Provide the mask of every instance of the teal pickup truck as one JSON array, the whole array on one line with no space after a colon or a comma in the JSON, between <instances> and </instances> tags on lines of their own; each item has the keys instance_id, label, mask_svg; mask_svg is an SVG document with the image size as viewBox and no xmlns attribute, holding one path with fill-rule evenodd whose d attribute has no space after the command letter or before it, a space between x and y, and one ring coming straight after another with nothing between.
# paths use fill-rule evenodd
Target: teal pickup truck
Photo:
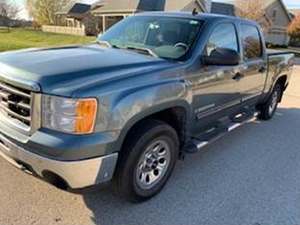
<instances>
[{"instance_id":1,"label":"teal pickup truck","mask_svg":"<svg viewBox=\"0 0 300 225\"><path fill-rule=\"evenodd\" d=\"M294 58L293 54L281 52L270 52L266 50L263 34L259 26L254 22L233 17L219 16L211 14L183 13L149 12L139 14L128 18L115 25L92 44L83 46L71 46L42 49L31 49L0 54L0 155L10 163L59 187L71 189L81 189L113 180L121 196L135 202L146 200L159 193L169 178L178 159L182 159L185 153L195 153L217 138L238 127L253 117L265 120L271 119L288 85L292 71Z\"/></svg>"}]
</instances>

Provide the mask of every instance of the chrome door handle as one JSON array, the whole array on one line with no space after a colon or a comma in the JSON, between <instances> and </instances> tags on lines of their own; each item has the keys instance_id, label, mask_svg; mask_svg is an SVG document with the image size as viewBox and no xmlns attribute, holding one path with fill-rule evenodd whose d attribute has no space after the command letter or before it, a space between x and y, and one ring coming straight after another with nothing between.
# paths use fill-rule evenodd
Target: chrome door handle
<instances>
[{"instance_id":1,"label":"chrome door handle","mask_svg":"<svg viewBox=\"0 0 300 225\"><path fill-rule=\"evenodd\" d=\"M259 73L265 73L267 70L266 66L263 66L259 68Z\"/></svg>"},{"instance_id":2,"label":"chrome door handle","mask_svg":"<svg viewBox=\"0 0 300 225\"><path fill-rule=\"evenodd\" d=\"M232 79L238 81L240 80L245 76L241 73L239 72L235 74L232 78Z\"/></svg>"}]
</instances>

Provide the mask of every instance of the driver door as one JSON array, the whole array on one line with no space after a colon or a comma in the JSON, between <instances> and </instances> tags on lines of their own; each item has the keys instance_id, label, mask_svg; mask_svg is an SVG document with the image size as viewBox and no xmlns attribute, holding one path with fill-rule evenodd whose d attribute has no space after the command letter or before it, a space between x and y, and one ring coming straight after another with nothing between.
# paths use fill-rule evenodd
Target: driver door
<instances>
[{"instance_id":1,"label":"driver door","mask_svg":"<svg viewBox=\"0 0 300 225\"><path fill-rule=\"evenodd\" d=\"M194 133L199 133L215 122L219 119L229 114L233 111L238 111L241 104L241 99L239 81L236 77L240 69L240 65L234 66L210 65L202 65L192 76L190 81L193 88L193 110L196 122L192 124ZM232 23L220 23L213 29L207 42L206 46L202 55L209 56L212 52L218 48L225 48L233 50L239 53L240 51L236 26Z\"/></svg>"}]
</instances>

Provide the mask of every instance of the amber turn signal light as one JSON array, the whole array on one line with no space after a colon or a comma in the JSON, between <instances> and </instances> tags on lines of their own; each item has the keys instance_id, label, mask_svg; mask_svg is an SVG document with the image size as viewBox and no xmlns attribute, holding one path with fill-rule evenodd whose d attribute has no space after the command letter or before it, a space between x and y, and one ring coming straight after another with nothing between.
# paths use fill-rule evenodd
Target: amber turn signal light
<instances>
[{"instance_id":1,"label":"amber turn signal light","mask_svg":"<svg viewBox=\"0 0 300 225\"><path fill-rule=\"evenodd\" d=\"M97 100L95 99L82 99L77 102L76 111L75 134L89 134L93 132L95 127L97 111Z\"/></svg>"}]
</instances>

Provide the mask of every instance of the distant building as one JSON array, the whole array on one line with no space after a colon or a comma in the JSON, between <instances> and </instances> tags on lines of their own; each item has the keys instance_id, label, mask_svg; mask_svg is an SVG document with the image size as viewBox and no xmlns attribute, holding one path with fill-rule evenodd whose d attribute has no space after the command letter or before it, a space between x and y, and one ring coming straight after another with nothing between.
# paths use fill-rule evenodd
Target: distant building
<instances>
[{"instance_id":1,"label":"distant building","mask_svg":"<svg viewBox=\"0 0 300 225\"><path fill-rule=\"evenodd\" d=\"M0 27L30 27L32 26L32 22L31 21L23 20L14 20L7 18L9 17L0 16Z\"/></svg>"},{"instance_id":2,"label":"distant building","mask_svg":"<svg viewBox=\"0 0 300 225\"><path fill-rule=\"evenodd\" d=\"M87 4L79 3L72 3L68 5L64 8L64 9L56 14L56 25L70 27L76 28L80 28L84 29L86 35L93 35L97 33L96 27L97 22L95 17L91 14L90 9L91 11L91 5Z\"/></svg>"},{"instance_id":3,"label":"distant building","mask_svg":"<svg viewBox=\"0 0 300 225\"><path fill-rule=\"evenodd\" d=\"M100 32L104 32L111 26L124 18L137 13L147 11L191 11L196 8L200 12L210 12L210 0L101 0L93 5L91 12L94 16L98 17L98 29Z\"/></svg>"},{"instance_id":4,"label":"distant building","mask_svg":"<svg viewBox=\"0 0 300 225\"><path fill-rule=\"evenodd\" d=\"M10 23L10 19L6 17L0 15L0 27L8 26Z\"/></svg>"},{"instance_id":5,"label":"distant building","mask_svg":"<svg viewBox=\"0 0 300 225\"><path fill-rule=\"evenodd\" d=\"M271 25L269 29L265 34L266 42L271 44L278 45L286 46L289 44L290 38L287 31L288 26L292 20L292 18L290 14L282 0L266 0L266 20L269 20Z\"/></svg>"}]
</instances>

